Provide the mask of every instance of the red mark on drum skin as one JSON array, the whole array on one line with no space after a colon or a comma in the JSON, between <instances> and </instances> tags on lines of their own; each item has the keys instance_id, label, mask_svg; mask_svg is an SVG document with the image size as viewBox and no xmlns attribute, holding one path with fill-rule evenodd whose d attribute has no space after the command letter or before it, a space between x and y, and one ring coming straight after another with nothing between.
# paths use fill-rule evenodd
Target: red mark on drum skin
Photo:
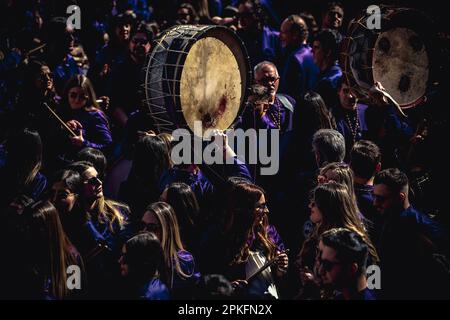
<instances>
[{"instance_id":1,"label":"red mark on drum skin","mask_svg":"<svg viewBox=\"0 0 450 320\"><path fill-rule=\"evenodd\" d=\"M228 100L225 94L223 95L222 96L219 102L219 104L218 112L221 116L225 111L227 106Z\"/></svg>"}]
</instances>

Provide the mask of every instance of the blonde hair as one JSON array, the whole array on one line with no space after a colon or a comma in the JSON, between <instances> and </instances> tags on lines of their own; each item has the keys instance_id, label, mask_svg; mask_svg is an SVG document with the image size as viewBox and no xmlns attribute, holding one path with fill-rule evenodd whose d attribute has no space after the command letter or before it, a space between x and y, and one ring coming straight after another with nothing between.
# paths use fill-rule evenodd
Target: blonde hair
<instances>
[{"instance_id":1,"label":"blonde hair","mask_svg":"<svg viewBox=\"0 0 450 320\"><path fill-rule=\"evenodd\" d=\"M165 264L167 268L169 282L171 289L173 286L173 282L174 270L182 278L190 278L193 274L188 274L184 273L181 267L178 255L178 251L185 251L184 247L182 243L179 231L179 227L175 212L171 206L164 202L156 202L151 204L146 208L146 212L154 213L161 226L161 243L164 254Z\"/></svg>"}]
</instances>

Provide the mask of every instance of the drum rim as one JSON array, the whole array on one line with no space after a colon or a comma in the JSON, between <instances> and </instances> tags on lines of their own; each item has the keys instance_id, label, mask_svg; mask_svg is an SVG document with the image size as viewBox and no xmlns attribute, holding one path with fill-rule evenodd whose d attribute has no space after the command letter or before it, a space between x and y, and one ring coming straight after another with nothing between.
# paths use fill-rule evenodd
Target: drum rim
<instances>
[{"instance_id":1,"label":"drum rim","mask_svg":"<svg viewBox=\"0 0 450 320\"><path fill-rule=\"evenodd\" d=\"M191 28L199 30L186 45L182 48L188 53L193 45L199 40L203 38L208 37L208 33L214 30L222 30L233 38L241 51L243 60L242 63L245 67L247 71L241 71L241 77L245 74L245 84L243 80L244 87L241 91L242 93L240 105L233 123L232 123L228 129L233 127L236 122L242 115L245 108L245 102L248 97L253 75L251 68L250 57L243 41L235 31L225 26L211 25L176 25L165 30L153 41L151 52L147 55L145 69L148 70L156 52L156 48L170 35L178 29L186 29ZM176 119L170 114L167 115L171 123L171 130L179 128L188 129L192 134L193 132L182 114L181 109L177 110ZM150 111L151 115L153 119L153 108L147 103L150 99L149 92L146 85L148 81L149 74L146 70L144 79L145 102ZM180 96L175 97L177 107L181 105ZM155 124L160 132L160 125L155 118ZM167 113L167 107L163 108ZM170 49L171 44L170 44L168 49ZM236 56L232 50L233 55ZM187 53L184 59L186 59ZM229 46L224 42L225 45Z\"/></svg>"}]
</instances>

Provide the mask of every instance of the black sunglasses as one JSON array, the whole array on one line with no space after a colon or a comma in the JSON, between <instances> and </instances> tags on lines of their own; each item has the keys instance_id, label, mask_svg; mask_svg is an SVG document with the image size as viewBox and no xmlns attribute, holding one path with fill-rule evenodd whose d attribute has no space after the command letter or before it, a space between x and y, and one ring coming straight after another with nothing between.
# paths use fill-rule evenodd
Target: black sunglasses
<instances>
[{"instance_id":1,"label":"black sunglasses","mask_svg":"<svg viewBox=\"0 0 450 320\"><path fill-rule=\"evenodd\" d=\"M139 224L139 231L142 231L155 232L159 230L160 230L161 226L159 224L153 223L148 223L148 224L142 221L140 221Z\"/></svg>"},{"instance_id":2,"label":"black sunglasses","mask_svg":"<svg viewBox=\"0 0 450 320\"><path fill-rule=\"evenodd\" d=\"M332 270L335 265L339 265L342 263L340 262L335 262L324 259L323 260L319 254L318 258L317 258L320 265L323 269L324 271L328 272Z\"/></svg>"},{"instance_id":3,"label":"black sunglasses","mask_svg":"<svg viewBox=\"0 0 450 320\"><path fill-rule=\"evenodd\" d=\"M86 183L91 185L93 186L97 186L102 184L102 181L97 177L93 177L89 179L88 179L85 181Z\"/></svg>"}]
</instances>

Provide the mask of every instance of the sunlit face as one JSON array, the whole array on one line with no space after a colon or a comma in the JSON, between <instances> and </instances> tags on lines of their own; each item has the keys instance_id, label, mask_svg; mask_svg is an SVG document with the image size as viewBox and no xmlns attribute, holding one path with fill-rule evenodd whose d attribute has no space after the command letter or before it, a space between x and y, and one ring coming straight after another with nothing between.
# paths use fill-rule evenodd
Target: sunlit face
<instances>
[{"instance_id":1,"label":"sunlit face","mask_svg":"<svg viewBox=\"0 0 450 320\"><path fill-rule=\"evenodd\" d=\"M51 187L52 195L50 200L58 210L59 214L67 214L71 212L75 204L76 200L76 194L66 187L66 185L61 181L53 183L52 188Z\"/></svg>"},{"instance_id":2,"label":"sunlit face","mask_svg":"<svg viewBox=\"0 0 450 320\"><path fill-rule=\"evenodd\" d=\"M263 86L267 88L268 92L273 96L275 96L279 86L279 81L280 77L279 77L277 69L275 68L271 65L264 65L262 69L261 69L255 73L255 82L258 84Z\"/></svg>"},{"instance_id":3,"label":"sunlit face","mask_svg":"<svg viewBox=\"0 0 450 320\"><path fill-rule=\"evenodd\" d=\"M263 224L264 220L264 219L268 214L269 212L265 196L262 194L258 202L256 203L255 208L255 222L258 224Z\"/></svg>"},{"instance_id":4,"label":"sunlit face","mask_svg":"<svg viewBox=\"0 0 450 320\"><path fill-rule=\"evenodd\" d=\"M356 96L351 90L351 89L347 84L343 83L338 93L341 106L345 109L350 110L354 110L356 109L358 100Z\"/></svg>"},{"instance_id":5,"label":"sunlit face","mask_svg":"<svg viewBox=\"0 0 450 320\"><path fill-rule=\"evenodd\" d=\"M120 266L120 272L122 277L127 277L129 273L129 267L127 263L126 262L126 255L127 251L126 249L126 245L123 245L122 247L122 251L119 259L118 262Z\"/></svg>"},{"instance_id":6,"label":"sunlit face","mask_svg":"<svg viewBox=\"0 0 450 320\"><path fill-rule=\"evenodd\" d=\"M326 13L323 17L323 24L324 28L329 29L338 29L342 26L344 14L344 12L342 8L338 6L336 6L327 11Z\"/></svg>"},{"instance_id":7,"label":"sunlit face","mask_svg":"<svg viewBox=\"0 0 450 320\"><path fill-rule=\"evenodd\" d=\"M139 231L142 232L153 232L159 240L161 243L162 241L162 227L155 213L151 211L146 211L143 216L140 223Z\"/></svg>"},{"instance_id":8,"label":"sunlit face","mask_svg":"<svg viewBox=\"0 0 450 320\"><path fill-rule=\"evenodd\" d=\"M53 79L53 75L50 70L48 66L42 66L40 72L37 76L35 82L35 87L41 92L43 92L53 90L54 84Z\"/></svg>"},{"instance_id":9,"label":"sunlit face","mask_svg":"<svg viewBox=\"0 0 450 320\"><path fill-rule=\"evenodd\" d=\"M74 87L69 90L68 95L68 99L70 107L73 110L78 110L83 108L87 105L86 104L88 97L85 91L80 87Z\"/></svg>"},{"instance_id":10,"label":"sunlit face","mask_svg":"<svg viewBox=\"0 0 450 320\"><path fill-rule=\"evenodd\" d=\"M102 181L98 178L98 173L94 167L91 167L85 171L82 176L83 180L83 197L86 199L90 200L94 200L103 197Z\"/></svg>"},{"instance_id":11,"label":"sunlit face","mask_svg":"<svg viewBox=\"0 0 450 320\"><path fill-rule=\"evenodd\" d=\"M321 222L322 222L323 216L321 212L317 206L315 200L313 199L312 198L309 204L309 207L311 211L310 218L313 223L317 224Z\"/></svg>"},{"instance_id":12,"label":"sunlit face","mask_svg":"<svg viewBox=\"0 0 450 320\"><path fill-rule=\"evenodd\" d=\"M343 270L343 266L337 258L337 252L332 248L325 245L320 240L319 244L319 248L316 259L319 267L318 272L323 284L329 284L338 285L342 282Z\"/></svg>"}]
</instances>

